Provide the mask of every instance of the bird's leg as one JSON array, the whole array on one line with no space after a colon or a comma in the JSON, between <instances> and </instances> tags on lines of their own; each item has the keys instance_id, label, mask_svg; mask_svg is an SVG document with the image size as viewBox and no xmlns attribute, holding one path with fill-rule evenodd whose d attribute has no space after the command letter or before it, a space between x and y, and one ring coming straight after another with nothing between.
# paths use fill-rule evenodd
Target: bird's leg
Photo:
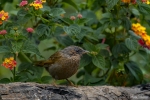
<instances>
[{"instance_id":1,"label":"bird's leg","mask_svg":"<svg viewBox=\"0 0 150 100\"><path fill-rule=\"evenodd\" d=\"M70 86L78 87L77 86L73 84L70 80L66 79L69 83Z\"/></svg>"},{"instance_id":2,"label":"bird's leg","mask_svg":"<svg viewBox=\"0 0 150 100\"><path fill-rule=\"evenodd\" d=\"M57 87L57 84L54 82L57 80L53 79L52 85L56 87Z\"/></svg>"}]
</instances>

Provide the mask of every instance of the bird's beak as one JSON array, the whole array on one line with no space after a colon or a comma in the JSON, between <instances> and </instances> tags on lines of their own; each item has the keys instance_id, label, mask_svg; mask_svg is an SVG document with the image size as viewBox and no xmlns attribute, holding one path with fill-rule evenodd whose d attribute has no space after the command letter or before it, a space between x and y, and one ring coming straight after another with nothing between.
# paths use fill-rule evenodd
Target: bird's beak
<instances>
[{"instance_id":1,"label":"bird's beak","mask_svg":"<svg viewBox=\"0 0 150 100\"><path fill-rule=\"evenodd\" d=\"M83 54L91 53L89 51L85 50L84 50Z\"/></svg>"}]
</instances>

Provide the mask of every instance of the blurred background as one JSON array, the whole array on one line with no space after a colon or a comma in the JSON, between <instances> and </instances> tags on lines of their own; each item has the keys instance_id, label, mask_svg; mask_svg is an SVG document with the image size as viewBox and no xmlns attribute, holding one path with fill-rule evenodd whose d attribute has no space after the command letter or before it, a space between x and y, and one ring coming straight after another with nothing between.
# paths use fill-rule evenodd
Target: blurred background
<instances>
[{"instance_id":1,"label":"blurred background","mask_svg":"<svg viewBox=\"0 0 150 100\"><path fill-rule=\"evenodd\" d=\"M96 29L97 26L100 19L102 18L103 8L99 7L98 4L99 6L98 0L73 0L77 6L81 8L80 11L83 7L87 6L87 10L82 10L82 12L78 12L75 8L76 7L71 6L67 3L63 2L59 5L56 5L63 7L66 12L63 16L68 17L75 15L78 13L80 13L86 18L92 18L92 20L87 24L90 26L94 29ZM89 84L91 85L100 85L107 84L109 83L105 83L107 76L102 78L98 77L102 75L106 72L104 72L99 69L100 68L93 67L93 65L90 66L94 68L87 67L85 68L90 74L85 73L87 74L84 77L83 75L82 77L84 68L82 67L80 67L78 73L70 78L74 83L78 84L82 84L83 79L84 81L86 80L88 81L83 85L88 85L89 83L88 82L91 81L95 84ZM50 39L42 40L38 46L39 49L41 54L44 58L45 59L49 58L53 53L65 47L64 45L60 44L60 41L58 42L53 38ZM150 82L150 63L147 63L147 56L149 59L149 55L150 51L148 49L147 51L148 53L140 52L143 53L143 57L142 55L138 53L131 57L130 59L134 61L138 64L144 75L144 81L149 82ZM0 10L4 10L4 11L9 13L9 15L17 15L18 9L19 11L18 4L23 0L1 0L0 3ZM0 66L0 79L8 77L6 78L8 78L12 76L12 74L9 69L3 68L5 67ZM121 70L123 69L122 68L118 68L117 71L118 75L120 75L117 81L125 79L121 75L125 72ZM147 28L147 32L150 33L150 28L148 24L144 22L142 24ZM64 84L67 82L62 80L63 81L58 81L56 82L60 84ZM49 77L49 74L44 70L43 74L42 74L43 76L48 75ZM122 83L115 84L111 83L109 84L118 85L125 85ZM19 59L17 59L17 65L21 64L20 63ZM1 54L0 53L0 58L2 59L3 55ZM118 77L114 75L110 77ZM50 84L52 80L52 78L51 77L50 80ZM41 60L41 58L38 58L38 60ZM0 63L2 63L2 60L1 61L0 59ZM57 0L60 1L61 3L61 0ZM92 72L89 71L92 70ZM33 0L28 0L31 1ZM121 66L123 65L118 65ZM100 40L102 40L101 38ZM82 64L81 66L83 66ZM50 49L47 49L48 48Z\"/></svg>"}]
</instances>

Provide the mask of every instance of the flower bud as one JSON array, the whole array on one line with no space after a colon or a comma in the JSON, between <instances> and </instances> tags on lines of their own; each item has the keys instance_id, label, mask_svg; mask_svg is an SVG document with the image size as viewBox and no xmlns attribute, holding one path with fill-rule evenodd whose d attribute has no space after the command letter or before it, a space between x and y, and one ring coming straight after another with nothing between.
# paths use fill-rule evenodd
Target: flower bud
<instances>
[{"instance_id":1,"label":"flower bud","mask_svg":"<svg viewBox=\"0 0 150 100\"><path fill-rule=\"evenodd\" d=\"M78 14L77 16L80 20L82 18L82 14Z\"/></svg>"},{"instance_id":2,"label":"flower bud","mask_svg":"<svg viewBox=\"0 0 150 100\"><path fill-rule=\"evenodd\" d=\"M22 0L20 4L20 7L26 6L28 3L28 1L24 0Z\"/></svg>"},{"instance_id":3,"label":"flower bud","mask_svg":"<svg viewBox=\"0 0 150 100\"><path fill-rule=\"evenodd\" d=\"M75 16L71 16L70 18L71 20L75 20L77 18Z\"/></svg>"},{"instance_id":4,"label":"flower bud","mask_svg":"<svg viewBox=\"0 0 150 100\"><path fill-rule=\"evenodd\" d=\"M32 28L28 28L25 30L29 33L33 33L34 29Z\"/></svg>"},{"instance_id":5,"label":"flower bud","mask_svg":"<svg viewBox=\"0 0 150 100\"><path fill-rule=\"evenodd\" d=\"M2 30L1 32L0 30L0 35L4 35L8 32L6 30Z\"/></svg>"}]
</instances>

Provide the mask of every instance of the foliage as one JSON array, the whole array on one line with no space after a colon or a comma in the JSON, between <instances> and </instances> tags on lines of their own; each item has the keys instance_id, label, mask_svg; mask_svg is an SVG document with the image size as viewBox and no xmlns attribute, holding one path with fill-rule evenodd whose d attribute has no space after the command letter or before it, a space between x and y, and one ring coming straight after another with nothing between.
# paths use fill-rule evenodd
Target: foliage
<instances>
[{"instance_id":1,"label":"foliage","mask_svg":"<svg viewBox=\"0 0 150 100\"><path fill-rule=\"evenodd\" d=\"M23 4L17 5L17 14L9 14L9 18L7 21L3 21L2 25L0 25L0 30L5 30L8 32L5 34L1 34L0 38L1 44L0 49L0 53L4 54L3 58L7 58L12 56L20 60L20 64L17 65L17 69L12 70L13 76L10 78L4 78L0 80L1 83L7 83L16 81L23 82L27 82L29 81L43 83L49 83L51 77L46 75L46 76L42 74L44 69L39 67L34 66L32 62L44 58L41 54L38 47L41 42L45 40L52 40L52 43L48 43L50 47L42 49L47 51L51 50L55 51L63 48L70 45L77 45L91 52L89 54L83 56L80 62L80 67L78 73L76 74L77 84L82 85L100 85L107 84L111 85L130 86L150 81L144 77L150 70L147 70L149 66L149 57L146 55L149 55L149 46L147 42L150 38L149 37L148 32L145 33L147 37L145 38L140 30L140 34L136 34L135 30L139 32L138 28L146 26L149 26L150 6L146 2L139 0L119 0L90 0L82 1L79 5L72 0L60 0L62 1L54 0L48 0L37 8L32 4L33 0L28 0L28 4ZM69 15L68 15L65 4L72 6L76 10ZM133 23L139 23L144 25L133 30ZM141 68L140 60L141 60L145 63ZM138 42L141 38L143 42ZM75 82L75 78L71 80ZM3 4L7 2L1 2ZM140 57L140 59L134 59ZM14 2L10 0L9 2ZM144 57L139 56L141 55Z\"/></svg>"}]
</instances>

